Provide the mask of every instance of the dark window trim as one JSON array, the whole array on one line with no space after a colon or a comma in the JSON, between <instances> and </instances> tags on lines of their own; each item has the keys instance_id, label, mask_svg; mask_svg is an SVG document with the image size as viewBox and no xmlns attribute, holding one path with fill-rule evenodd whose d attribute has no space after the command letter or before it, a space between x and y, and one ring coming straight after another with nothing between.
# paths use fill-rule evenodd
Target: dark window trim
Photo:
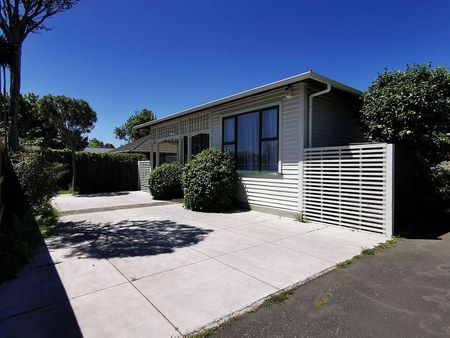
<instances>
[{"instance_id":1,"label":"dark window trim","mask_svg":"<svg viewBox=\"0 0 450 338\"><path fill-rule=\"evenodd\" d=\"M262 148L262 143L268 141L278 141L277 158L277 167L279 160L280 156L279 141L279 130L280 126L279 115L279 105L274 105L276 106L272 106L254 110L245 112L223 117L222 120L222 149L223 151L226 145L234 145L234 156L237 161L238 127L238 117L247 114L258 113L259 121L259 155L258 153L259 160L259 164L258 173L267 173L278 172L278 168L274 171L266 170L262 171L262 162L261 160L262 156L261 152ZM262 127L263 121L262 116L264 111L276 109L277 115L277 137L270 137L262 138ZM225 142L225 125L224 120L235 118L234 119L234 137L233 141L229 141ZM247 172L247 170L242 170L243 172Z\"/></svg>"}]
</instances>

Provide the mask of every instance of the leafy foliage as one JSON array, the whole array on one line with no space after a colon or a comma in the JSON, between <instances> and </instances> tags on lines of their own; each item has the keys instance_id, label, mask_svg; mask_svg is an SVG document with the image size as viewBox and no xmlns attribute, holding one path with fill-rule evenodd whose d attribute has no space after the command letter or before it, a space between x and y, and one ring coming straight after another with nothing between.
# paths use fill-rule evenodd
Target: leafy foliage
<instances>
[{"instance_id":1,"label":"leafy foliage","mask_svg":"<svg viewBox=\"0 0 450 338\"><path fill-rule=\"evenodd\" d=\"M36 215L41 213L50 208L50 199L58 194L59 188L57 182L64 173L64 166L61 164L47 161L44 155L40 152L32 150L27 150L16 154L12 159L13 167L22 189L33 211Z\"/></svg>"},{"instance_id":2,"label":"leafy foliage","mask_svg":"<svg viewBox=\"0 0 450 338\"><path fill-rule=\"evenodd\" d=\"M143 160L146 160L146 156L144 154L136 153L113 153L109 152L105 153L94 153L84 152L80 151L75 153L75 159L78 161L109 161L122 162L126 162L130 161L135 162Z\"/></svg>"},{"instance_id":3,"label":"leafy foliage","mask_svg":"<svg viewBox=\"0 0 450 338\"><path fill-rule=\"evenodd\" d=\"M183 197L182 191L181 178L183 170L183 165L174 161L173 163L165 163L160 166L154 170L150 173L149 182L149 188L150 192L155 199L166 200Z\"/></svg>"},{"instance_id":4,"label":"leafy foliage","mask_svg":"<svg viewBox=\"0 0 450 338\"><path fill-rule=\"evenodd\" d=\"M146 129L132 129L136 126L156 119L156 115L150 110L145 108L134 113L136 114L131 115L123 125L115 128L114 133L118 139L123 140L130 142L138 139L147 135L150 132Z\"/></svg>"},{"instance_id":5,"label":"leafy foliage","mask_svg":"<svg viewBox=\"0 0 450 338\"><path fill-rule=\"evenodd\" d=\"M447 158L450 150L450 72L444 67L433 68L425 65L407 66L405 71L386 71L379 75L363 95L363 106L361 112L361 116L366 135L374 141L394 143L412 148L427 166L433 166Z\"/></svg>"},{"instance_id":6,"label":"leafy foliage","mask_svg":"<svg viewBox=\"0 0 450 338\"><path fill-rule=\"evenodd\" d=\"M218 149L212 148L203 151L194 157L185 167L182 178L183 189L184 193L185 207L192 210L209 212L220 211L225 211L231 207L236 194L238 182L238 175L236 169L236 165L230 153L222 151Z\"/></svg>"},{"instance_id":7,"label":"leafy foliage","mask_svg":"<svg viewBox=\"0 0 450 338\"><path fill-rule=\"evenodd\" d=\"M56 14L70 9L79 1L75 0L48 0L42 1L20 0L2 0L0 8L0 28L6 41L9 46L7 60L10 72L11 84L10 89L11 103L9 107L10 126L9 131L9 144L11 152L17 152L19 148L18 135L18 115L20 95L21 79L21 66L22 44L28 35L42 30L51 30L45 25L45 21Z\"/></svg>"},{"instance_id":8,"label":"leafy foliage","mask_svg":"<svg viewBox=\"0 0 450 338\"><path fill-rule=\"evenodd\" d=\"M57 96L47 95L38 100L38 108L41 114L45 116L50 124L54 126L66 147L73 151L84 149L87 143L87 139L86 135L91 131L97 119L96 113L85 100L79 99L75 99L63 96Z\"/></svg>"},{"instance_id":9,"label":"leafy foliage","mask_svg":"<svg viewBox=\"0 0 450 338\"><path fill-rule=\"evenodd\" d=\"M8 233L0 232L0 282L11 279L15 276L16 272L29 260L31 253L28 247L26 242L20 241L10 234Z\"/></svg>"},{"instance_id":10,"label":"leafy foliage","mask_svg":"<svg viewBox=\"0 0 450 338\"><path fill-rule=\"evenodd\" d=\"M439 199L443 204L443 208L447 208L447 212L450 212L450 161L445 161L432 168L432 181Z\"/></svg>"},{"instance_id":11,"label":"leafy foliage","mask_svg":"<svg viewBox=\"0 0 450 338\"><path fill-rule=\"evenodd\" d=\"M44 100L47 101L51 98L57 98L52 96L48 96L41 98L37 95L33 93L28 93L19 96L18 129L18 134L20 142L29 146L32 145L45 148L62 149L67 146L62 137L62 133L55 115L55 109L61 108L55 105L49 110L47 105L42 104ZM87 140L84 135L80 135L79 139L74 142L78 145L76 150L83 150L87 145ZM10 104L10 97L1 95L0 100L3 111L7 111ZM67 98L72 101L73 108L77 109L73 101L83 101ZM104 147L114 147L110 144L105 144Z\"/></svg>"},{"instance_id":12,"label":"leafy foliage","mask_svg":"<svg viewBox=\"0 0 450 338\"><path fill-rule=\"evenodd\" d=\"M109 143L105 143L101 141L96 138L91 138L93 139L89 139L88 147L97 148L111 148L111 149L115 148L113 144Z\"/></svg>"}]
</instances>

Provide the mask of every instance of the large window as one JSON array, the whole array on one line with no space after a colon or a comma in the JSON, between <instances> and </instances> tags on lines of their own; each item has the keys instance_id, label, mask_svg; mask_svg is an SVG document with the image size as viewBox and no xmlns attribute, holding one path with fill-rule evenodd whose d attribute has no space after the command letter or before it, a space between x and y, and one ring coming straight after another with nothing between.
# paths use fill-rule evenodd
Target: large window
<instances>
[{"instance_id":1,"label":"large window","mask_svg":"<svg viewBox=\"0 0 450 338\"><path fill-rule=\"evenodd\" d=\"M238 169L244 171L251 171L274 172L278 171L278 129L278 106L224 118L223 121L223 149L231 152L237 161Z\"/></svg>"}]
</instances>

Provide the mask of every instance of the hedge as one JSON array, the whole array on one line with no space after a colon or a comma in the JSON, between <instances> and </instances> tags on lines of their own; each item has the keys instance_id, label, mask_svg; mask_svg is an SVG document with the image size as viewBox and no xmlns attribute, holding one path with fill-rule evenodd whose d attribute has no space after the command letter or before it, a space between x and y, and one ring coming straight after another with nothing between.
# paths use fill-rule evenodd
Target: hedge
<instances>
[{"instance_id":1,"label":"hedge","mask_svg":"<svg viewBox=\"0 0 450 338\"><path fill-rule=\"evenodd\" d=\"M75 152L75 159L81 169L77 174L82 190L86 192L91 192L114 191L113 189L117 189L128 186L124 184L112 184L112 186L102 188L102 184L110 184L110 180L108 183L97 182L93 182L96 188L92 189L84 185L90 184L89 179L87 180L83 179L80 175L97 175L99 174L92 171L101 171L100 175L108 175L108 170L100 167L101 165L87 167L81 163L106 162L110 163L113 162L119 163L128 162L136 162L142 160L146 160L145 154L139 153L94 153L79 151ZM66 190L71 186L73 171L71 159L71 151L68 149L46 149L42 151L48 161L60 163L64 165L66 172L58 181L58 185L61 190ZM126 165L119 165L113 166L110 168L122 172L126 171ZM134 184L129 187L138 188ZM132 168L131 171L135 172Z\"/></svg>"},{"instance_id":2,"label":"hedge","mask_svg":"<svg viewBox=\"0 0 450 338\"><path fill-rule=\"evenodd\" d=\"M76 161L96 161L119 162L135 162L143 160L146 160L146 156L144 154L138 153L95 153L85 152L79 151L81 152L76 152Z\"/></svg>"}]
</instances>

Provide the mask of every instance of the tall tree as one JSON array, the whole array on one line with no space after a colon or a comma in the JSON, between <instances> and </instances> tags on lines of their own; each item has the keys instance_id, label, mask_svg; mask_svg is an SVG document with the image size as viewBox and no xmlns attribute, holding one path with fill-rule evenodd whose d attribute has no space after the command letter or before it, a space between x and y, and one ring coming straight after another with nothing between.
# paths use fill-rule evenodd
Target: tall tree
<instances>
[{"instance_id":1,"label":"tall tree","mask_svg":"<svg viewBox=\"0 0 450 338\"><path fill-rule=\"evenodd\" d=\"M136 114L131 115L123 125L115 128L114 133L118 139L123 140L130 142L142 137L148 135L149 131L148 129L132 129L136 126L156 119L156 115L150 110L145 108L134 113Z\"/></svg>"},{"instance_id":2,"label":"tall tree","mask_svg":"<svg viewBox=\"0 0 450 338\"><path fill-rule=\"evenodd\" d=\"M58 13L63 12L73 7L79 0L0 0L0 26L6 39L13 47L12 59L10 65L10 92L11 100L9 108L10 119L9 134L9 145L12 152L18 151L18 140L17 123L21 82L21 65L22 45L27 36L32 33L44 30L46 31L50 30L45 24L46 20Z\"/></svg>"},{"instance_id":3,"label":"tall tree","mask_svg":"<svg viewBox=\"0 0 450 338\"><path fill-rule=\"evenodd\" d=\"M64 144L71 150L73 174L72 181L72 186L74 189L74 180L76 172L75 163L75 152L87 143L87 135L92 130L97 119L96 113L85 100L75 99L62 96L54 96L48 95L41 98L38 103L40 112L47 116L51 125L55 126Z\"/></svg>"},{"instance_id":4,"label":"tall tree","mask_svg":"<svg viewBox=\"0 0 450 338\"><path fill-rule=\"evenodd\" d=\"M114 147L114 145L110 143L105 143L96 138L91 138L93 139L89 139L88 147L97 148L109 148L113 149Z\"/></svg>"}]
</instances>

